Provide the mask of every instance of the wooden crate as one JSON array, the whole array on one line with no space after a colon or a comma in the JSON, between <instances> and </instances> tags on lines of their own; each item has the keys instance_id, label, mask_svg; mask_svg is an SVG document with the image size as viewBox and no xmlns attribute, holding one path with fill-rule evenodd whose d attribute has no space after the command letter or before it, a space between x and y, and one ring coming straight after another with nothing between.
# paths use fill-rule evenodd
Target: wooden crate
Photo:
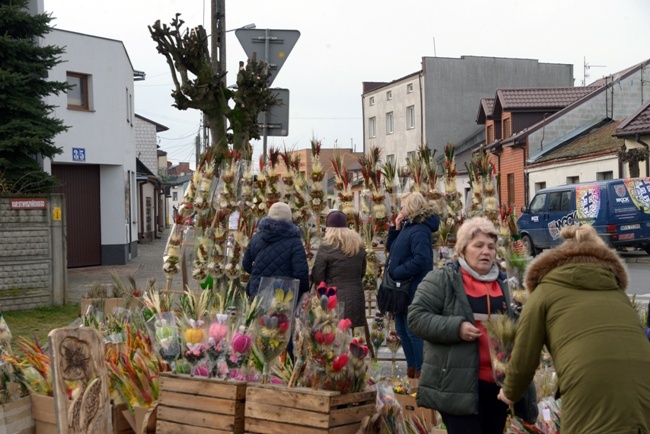
<instances>
[{"instance_id":1,"label":"wooden crate","mask_svg":"<svg viewBox=\"0 0 650 434\"><path fill-rule=\"evenodd\" d=\"M26 396L16 400L0 405L0 434L34 434L35 430L35 423L31 411L32 405L30 396Z\"/></svg>"},{"instance_id":2,"label":"wooden crate","mask_svg":"<svg viewBox=\"0 0 650 434\"><path fill-rule=\"evenodd\" d=\"M249 384L246 394L245 428L247 433L284 434L314 434L319 433L342 434L355 434L359 428L363 418L373 414L376 403L376 391L354 393L342 395L338 392L311 389L307 388L289 388L285 386L253 384Z\"/></svg>"},{"instance_id":3,"label":"wooden crate","mask_svg":"<svg viewBox=\"0 0 650 434\"><path fill-rule=\"evenodd\" d=\"M227 381L167 373L160 373L160 389L156 430L156 434L175 434L182 433L201 434L244 433L244 403L246 396L246 382L238 381Z\"/></svg>"}]
</instances>

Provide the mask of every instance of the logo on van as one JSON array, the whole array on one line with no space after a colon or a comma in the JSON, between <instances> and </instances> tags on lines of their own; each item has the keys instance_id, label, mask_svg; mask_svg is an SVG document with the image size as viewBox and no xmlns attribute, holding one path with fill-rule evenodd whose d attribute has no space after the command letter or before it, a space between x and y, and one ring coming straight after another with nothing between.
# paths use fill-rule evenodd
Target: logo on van
<instances>
[{"instance_id":1,"label":"logo on van","mask_svg":"<svg viewBox=\"0 0 650 434\"><path fill-rule=\"evenodd\" d=\"M616 194L619 198L626 196L626 189L624 185L620 184L614 186L614 190Z\"/></svg>"},{"instance_id":2,"label":"logo on van","mask_svg":"<svg viewBox=\"0 0 650 434\"><path fill-rule=\"evenodd\" d=\"M549 232L553 240L559 239L561 230L565 227L579 224L577 217L577 211L573 211L560 219L552 221L548 223Z\"/></svg>"}]
</instances>

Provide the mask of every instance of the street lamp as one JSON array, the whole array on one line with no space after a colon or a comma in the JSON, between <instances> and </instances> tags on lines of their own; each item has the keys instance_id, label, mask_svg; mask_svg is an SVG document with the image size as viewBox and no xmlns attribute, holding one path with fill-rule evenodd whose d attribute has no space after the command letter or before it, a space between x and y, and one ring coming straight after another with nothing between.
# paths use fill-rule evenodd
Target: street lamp
<instances>
[{"instance_id":1,"label":"street lamp","mask_svg":"<svg viewBox=\"0 0 650 434\"><path fill-rule=\"evenodd\" d=\"M247 24L238 28L227 30L226 29L226 33L242 29L256 29L256 24L254 23L251 23Z\"/></svg>"}]
</instances>

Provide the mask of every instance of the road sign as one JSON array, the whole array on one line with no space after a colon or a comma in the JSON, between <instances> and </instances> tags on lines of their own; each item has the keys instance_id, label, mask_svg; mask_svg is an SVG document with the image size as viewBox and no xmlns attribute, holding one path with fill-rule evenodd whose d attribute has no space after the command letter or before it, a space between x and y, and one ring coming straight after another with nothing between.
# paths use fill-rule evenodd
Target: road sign
<instances>
[{"instance_id":1,"label":"road sign","mask_svg":"<svg viewBox=\"0 0 650 434\"><path fill-rule=\"evenodd\" d=\"M266 136L288 136L289 110L289 89L269 89L276 97L278 104L270 107L268 112L261 112L258 116L258 126L261 132L265 124L264 119L266 113Z\"/></svg>"},{"instance_id":2,"label":"road sign","mask_svg":"<svg viewBox=\"0 0 650 434\"><path fill-rule=\"evenodd\" d=\"M300 36L300 32L296 30L256 29L237 29L235 33L248 57L253 59L254 53L257 60L265 61L269 66L270 75L268 84L269 88Z\"/></svg>"}]
</instances>

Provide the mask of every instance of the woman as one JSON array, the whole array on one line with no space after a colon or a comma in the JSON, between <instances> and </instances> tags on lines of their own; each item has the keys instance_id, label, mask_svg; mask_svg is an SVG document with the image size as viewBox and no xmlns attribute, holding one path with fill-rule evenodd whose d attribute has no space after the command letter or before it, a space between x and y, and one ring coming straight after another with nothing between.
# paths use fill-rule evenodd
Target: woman
<instances>
[{"instance_id":1,"label":"woman","mask_svg":"<svg viewBox=\"0 0 650 434\"><path fill-rule=\"evenodd\" d=\"M476 217L466 221L458 230L454 252L455 262L448 267L438 269L428 274L420 285L415 298L409 309L408 322L411 330L425 341L423 370L418 389L417 400L418 405L439 411L449 434L503 434L508 407L497 399L499 389L494 380L491 364L487 336L483 321L496 314L510 314L510 300L504 275L500 272L495 262L497 250L498 233L492 222L484 217Z\"/></svg>"},{"instance_id":2,"label":"woman","mask_svg":"<svg viewBox=\"0 0 650 434\"><path fill-rule=\"evenodd\" d=\"M267 217L262 218L257 225L257 231L251 240L245 252L242 263L243 269L252 275L246 287L246 293L251 297L255 296L259 289L261 277L288 277L300 280L299 297L310 289L308 280L309 272L305 250L301 238L300 230L292 221L292 213L290 208L286 203L278 202L271 206Z\"/></svg>"},{"instance_id":3,"label":"woman","mask_svg":"<svg viewBox=\"0 0 650 434\"><path fill-rule=\"evenodd\" d=\"M506 404L518 399L533 377L539 362L540 351L545 344L551 354L557 374L562 401L562 434L587 433L594 434L631 433L650 433L650 348L638 316L625 292L628 282L625 266L616 253L605 245L591 225L565 227L561 233L564 243L539 255L530 265L526 275L526 283L530 296L523 308L508 374L499 396Z\"/></svg>"},{"instance_id":4,"label":"woman","mask_svg":"<svg viewBox=\"0 0 650 434\"><path fill-rule=\"evenodd\" d=\"M432 233L438 230L439 220L429 202L418 192L403 194L401 212L396 216L395 225L389 229L386 245L390 261L388 270L384 270L396 281L411 279L409 290L409 304L412 302L418 286L427 273L433 269ZM400 337L407 364L407 377L419 379L422 365L423 341L412 332L407 323L407 313L401 313L385 312L394 314L396 332Z\"/></svg>"},{"instance_id":5,"label":"woman","mask_svg":"<svg viewBox=\"0 0 650 434\"><path fill-rule=\"evenodd\" d=\"M338 300L343 303L344 311L343 317L351 320L353 327L362 327L365 323L365 299L362 284L362 280L366 270L366 253L363 247L361 238L358 233L348 228L346 215L340 211L333 211L328 214L326 221L326 230L324 238L315 257L312 273L312 279L316 285L324 281L327 285L336 287Z\"/></svg>"}]
</instances>

